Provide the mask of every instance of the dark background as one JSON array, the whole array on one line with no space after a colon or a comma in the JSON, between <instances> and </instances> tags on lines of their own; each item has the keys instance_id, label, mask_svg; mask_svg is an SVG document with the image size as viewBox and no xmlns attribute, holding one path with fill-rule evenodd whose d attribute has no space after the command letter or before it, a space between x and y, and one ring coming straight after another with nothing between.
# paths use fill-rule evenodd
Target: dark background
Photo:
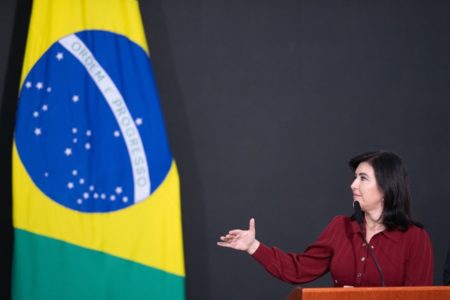
<instances>
[{"instance_id":1,"label":"dark background","mask_svg":"<svg viewBox=\"0 0 450 300\"><path fill-rule=\"evenodd\" d=\"M216 242L221 234L234 227L247 228L249 217L256 217L257 239L290 251L301 251L315 239L333 216L352 213L350 185L353 175L346 163L351 157L367 150L384 149L400 153L408 167L412 185L414 213L430 232L435 254L435 284L441 284L444 256L450 240L450 1L384 1L214 0L147 0L140 3L172 149L178 164L181 182L188 299L283 299L292 287L272 278L246 254L217 247ZM7 300L12 247L10 154L15 108L31 0L0 1L0 89L2 93L0 129L1 181L1 298ZM329 275L307 286L331 286Z\"/></svg>"}]
</instances>

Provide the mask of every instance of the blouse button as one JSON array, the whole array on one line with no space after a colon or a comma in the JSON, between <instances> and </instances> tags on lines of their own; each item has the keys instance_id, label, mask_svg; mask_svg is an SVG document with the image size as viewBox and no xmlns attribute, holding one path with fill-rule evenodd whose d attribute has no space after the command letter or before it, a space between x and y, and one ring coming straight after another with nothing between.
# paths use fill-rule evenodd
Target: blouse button
<instances>
[{"instance_id":1,"label":"blouse button","mask_svg":"<svg viewBox=\"0 0 450 300\"><path fill-rule=\"evenodd\" d=\"M373 249L374 249L374 246L373 245L369 246Z\"/></svg>"},{"instance_id":2,"label":"blouse button","mask_svg":"<svg viewBox=\"0 0 450 300\"><path fill-rule=\"evenodd\" d=\"M364 262L366 258L365 257L361 257L361 261Z\"/></svg>"},{"instance_id":3,"label":"blouse button","mask_svg":"<svg viewBox=\"0 0 450 300\"><path fill-rule=\"evenodd\" d=\"M362 276L362 273L358 273L355 275L359 278L363 277Z\"/></svg>"},{"instance_id":4,"label":"blouse button","mask_svg":"<svg viewBox=\"0 0 450 300\"><path fill-rule=\"evenodd\" d=\"M366 247L366 244L364 243L362 243L362 247Z\"/></svg>"}]
</instances>

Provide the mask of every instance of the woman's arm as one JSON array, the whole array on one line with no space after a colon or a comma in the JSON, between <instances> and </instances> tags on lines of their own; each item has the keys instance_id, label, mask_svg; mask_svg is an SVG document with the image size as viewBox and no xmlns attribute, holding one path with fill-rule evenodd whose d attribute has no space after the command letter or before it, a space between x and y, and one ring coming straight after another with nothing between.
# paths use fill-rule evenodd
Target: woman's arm
<instances>
[{"instance_id":1,"label":"woman's arm","mask_svg":"<svg viewBox=\"0 0 450 300\"><path fill-rule=\"evenodd\" d=\"M433 276L434 262L432 246L428 233L424 229L415 228L411 243L409 256L406 261L405 276L405 286L417 286L432 285L433 281Z\"/></svg>"},{"instance_id":2,"label":"woman's arm","mask_svg":"<svg viewBox=\"0 0 450 300\"><path fill-rule=\"evenodd\" d=\"M229 231L227 235L220 237L221 242L216 243L220 246L248 252L257 261L272 275L284 281L292 283L304 283L316 279L329 271L331 259L333 255L332 241L339 235L344 234L344 217L340 216L333 219L331 223L327 226L318 239L303 252L298 254L292 253L287 253L280 249L275 247L271 248L255 239L255 222L251 218L248 230L237 229Z\"/></svg>"},{"instance_id":3,"label":"woman's arm","mask_svg":"<svg viewBox=\"0 0 450 300\"><path fill-rule=\"evenodd\" d=\"M312 244L302 253L287 253L280 249L275 247L271 248L262 243L252 256L272 275L284 281L292 283L304 283L312 281L318 278L328 272L330 268L331 259L333 255L333 250L332 241L339 235L343 234L344 228L343 216L333 218L331 223L324 230L316 241Z\"/></svg>"}]
</instances>

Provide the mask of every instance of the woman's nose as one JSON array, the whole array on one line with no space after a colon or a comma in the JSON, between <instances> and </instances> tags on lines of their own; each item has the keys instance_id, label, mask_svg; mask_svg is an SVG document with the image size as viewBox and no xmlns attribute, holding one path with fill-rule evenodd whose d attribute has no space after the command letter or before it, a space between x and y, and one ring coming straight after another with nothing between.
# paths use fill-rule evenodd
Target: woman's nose
<instances>
[{"instance_id":1,"label":"woman's nose","mask_svg":"<svg viewBox=\"0 0 450 300\"><path fill-rule=\"evenodd\" d=\"M357 188L357 178L355 178L351 184L350 188L353 190Z\"/></svg>"}]
</instances>

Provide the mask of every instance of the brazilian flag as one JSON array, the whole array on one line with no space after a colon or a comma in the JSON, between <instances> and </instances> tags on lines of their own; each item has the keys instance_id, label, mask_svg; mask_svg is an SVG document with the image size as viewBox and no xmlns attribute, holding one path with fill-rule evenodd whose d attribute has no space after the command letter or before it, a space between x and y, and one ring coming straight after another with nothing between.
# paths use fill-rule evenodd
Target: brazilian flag
<instances>
[{"instance_id":1,"label":"brazilian flag","mask_svg":"<svg viewBox=\"0 0 450 300\"><path fill-rule=\"evenodd\" d=\"M176 165L169 148L137 0L34 0L22 73L13 148L13 220L15 236L13 271L13 299L41 300L82 299L110 300L117 299L184 299L184 264L178 175Z\"/></svg>"}]
</instances>

